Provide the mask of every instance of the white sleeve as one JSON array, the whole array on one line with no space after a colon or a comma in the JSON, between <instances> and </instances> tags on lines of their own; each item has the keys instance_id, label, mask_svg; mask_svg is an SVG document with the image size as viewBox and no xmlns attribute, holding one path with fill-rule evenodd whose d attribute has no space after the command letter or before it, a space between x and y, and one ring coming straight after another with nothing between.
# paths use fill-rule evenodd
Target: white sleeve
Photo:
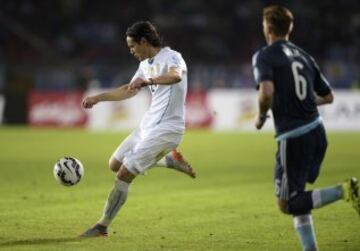
<instances>
[{"instance_id":1,"label":"white sleeve","mask_svg":"<svg viewBox=\"0 0 360 251\"><path fill-rule=\"evenodd\" d=\"M132 78L130 82L134 81L136 78L146 79L146 78L141 68L141 66L140 64L137 70Z\"/></svg>"},{"instance_id":2,"label":"white sleeve","mask_svg":"<svg viewBox=\"0 0 360 251\"><path fill-rule=\"evenodd\" d=\"M186 64L184 60L180 54L178 53L173 53L169 58L167 63L168 65L168 70L170 70L170 68L176 68L176 69L179 73L186 72L187 70Z\"/></svg>"}]
</instances>

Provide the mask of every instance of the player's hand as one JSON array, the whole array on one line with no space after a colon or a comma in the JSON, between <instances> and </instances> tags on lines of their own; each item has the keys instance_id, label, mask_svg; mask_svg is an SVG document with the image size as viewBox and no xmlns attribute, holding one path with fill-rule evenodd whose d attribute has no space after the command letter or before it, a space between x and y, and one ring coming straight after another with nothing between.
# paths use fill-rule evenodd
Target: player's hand
<instances>
[{"instance_id":1,"label":"player's hand","mask_svg":"<svg viewBox=\"0 0 360 251\"><path fill-rule=\"evenodd\" d=\"M269 116L265 114L265 115L258 114L256 118L255 125L255 126L259 131L262 128L266 121L266 120Z\"/></svg>"},{"instance_id":2,"label":"player's hand","mask_svg":"<svg viewBox=\"0 0 360 251\"><path fill-rule=\"evenodd\" d=\"M89 96L91 97L85 97L82 102L82 107L85 108L89 109L93 107L94 105L98 103L98 99L94 96Z\"/></svg>"},{"instance_id":3,"label":"player's hand","mask_svg":"<svg viewBox=\"0 0 360 251\"><path fill-rule=\"evenodd\" d=\"M132 81L129 85L129 89L132 90L138 89L136 90L138 90L145 86L149 85L150 83L150 81L142 79L143 78L136 78L136 79Z\"/></svg>"}]
</instances>

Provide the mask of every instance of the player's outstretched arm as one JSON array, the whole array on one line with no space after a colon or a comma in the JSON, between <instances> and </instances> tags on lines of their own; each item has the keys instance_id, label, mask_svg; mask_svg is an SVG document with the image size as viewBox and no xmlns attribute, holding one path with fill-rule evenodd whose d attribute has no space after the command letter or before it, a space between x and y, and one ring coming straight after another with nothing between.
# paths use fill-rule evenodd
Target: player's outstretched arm
<instances>
[{"instance_id":1,"label":"player's outstretched arm","mask_svg":"<svg viewBox=\"0 0 360 251\"><path fill-rule=\"evenodd\" d=\"M120 87L97 95L85 97L82 102L82 106L85 108L91 108L96 104L103 101L119 101L130 98L136 95L139 90L138 88L134 89L132 89L128 88L129 84L126 84Z\"/></svg>"},{"instance_id":2,"label":"player's outstretched arm","mask_svg":"<svg viewBox=\"0 0 360 251\"><path fill-rule=\"evenodd\" d=\"M175 84L181 81L182 80L181 73L181 69L180 69L176 67L172 67L168 72L164 74L152 79L153 83L153 84L164 85L170 85Z\"/></svg>"},{"instance_id":3,"label":"player's outstretched arm","mask_svg":"<svg viewBox=\"0 0 360 251\"><path fill-rule=\"evenodd\" d=\"M168 72L164 74L154 78L145 79L139 78L134 79L129 85L129 89L138 89L145 86L152 85L170 85L175 84L181 81L182 79L179 68L173 67Z\"/></svg>"}]
</instances>

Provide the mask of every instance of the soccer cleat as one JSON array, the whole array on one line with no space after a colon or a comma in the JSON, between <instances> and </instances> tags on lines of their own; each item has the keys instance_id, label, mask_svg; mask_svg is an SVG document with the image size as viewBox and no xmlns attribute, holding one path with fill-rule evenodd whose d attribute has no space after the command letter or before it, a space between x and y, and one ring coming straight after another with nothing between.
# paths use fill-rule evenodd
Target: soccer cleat
<instances>
[{"instance_id":1,"label":"soccer cleat","mask_svg":"<svg viewBox=\"0 0 360 251\"><path fill-rule=\"evenodd\" d=\"M99 237L104 236L102 237L108 236L107 227L103 226L99 224L97 224L87 230L78 237L85 238L95 237Z\"/></svg>"},{"instance_id":2,"label":"soccer cleat","mask_svg":"<svg viewBox=\"0 0 360 251\"><path fill-rule=\"evenodd\" d=\"M192 178L194 178L196 177L196 173L195 172L189 163L183 158L182 154L174 149L171 153L172 160L171 167L172 167L177 170L186 174Z\"/></svg>"},{"instance_id":3,"label":"soccer cleat","mask_svg":"<svg viewBox=\"0 0 360 251\"><path fill-rule=\"evenodd\" d=\"M353 177L352 177L348 179L342 184L343 192L343 199L346 201L351 203L353 207L357 212L360 216L360 203L359 190L359 186L357 178Z\"/></svg>"}]
</instances>

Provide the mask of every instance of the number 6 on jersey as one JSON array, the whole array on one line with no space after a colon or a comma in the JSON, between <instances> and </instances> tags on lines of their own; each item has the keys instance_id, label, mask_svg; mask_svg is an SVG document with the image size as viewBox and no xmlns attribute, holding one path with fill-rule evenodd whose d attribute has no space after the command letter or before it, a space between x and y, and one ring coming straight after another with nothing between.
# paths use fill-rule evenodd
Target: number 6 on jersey
<instances>
[{"instance_id":1,"label":"number 6 on jersey","mask_svg":"<svg viewBox=\"0 0 360 251\"><path fill-rule=\"evenodd\" d=\"M297 61L294 61L291 66L295 84L295 91L297 96L300 100L304 100L306 98L307 94L307 82L305 78L300 74L299 70L303 69L303 64Z\"/></svg>"}]
</instances>

